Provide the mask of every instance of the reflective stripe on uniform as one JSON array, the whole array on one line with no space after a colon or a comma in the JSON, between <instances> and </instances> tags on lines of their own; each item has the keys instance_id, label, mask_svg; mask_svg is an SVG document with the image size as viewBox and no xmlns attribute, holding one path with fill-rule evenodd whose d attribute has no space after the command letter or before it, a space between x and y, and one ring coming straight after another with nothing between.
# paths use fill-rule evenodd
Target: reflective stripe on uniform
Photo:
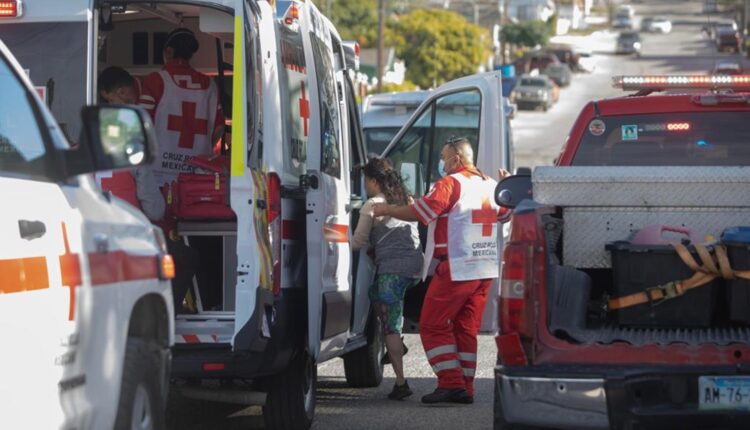
<instances>
[{"instance_id":1,"label":"reflective stripe on uniform","mask_svg":"<svg viewBox=\"0 0 750 430\"><path fill-rule=\"evenodd\" d=\"M425 219L427 219L431 220L436 218L439 216L421 199L416 201L415 205L423 210L423 212L427 214L429 216Z\"/></svg>"},{"instance_id":2,"label":"reflective stripe on uniform","mask_svg":"<svg viewBox=\"0 0 750 430\"><path fill-rule=\"evenodd\" d=\"M466 377L472 377L472 379L475 375L476 369L474 368L464 368L466 367L462 368L463 375Z\"/></svg>"},{"instance_id":3,"label":"reflective stripe on uniform","mask_svg":"<svg viewBox=\"0 0 750 430\"><path fill-rule=\"evenodd\" d=\"M413 206L416 211L423 221L428 221L431 219L428 215L422 208L419 204L420 200L417 200Z\"/></svg>"},{"instance_id":4,"label":"reflective stripe on uniform","mask_svg":"<svg viewBox=\"0 0 750 430\"><path fill-rule=\"evenodd\" d=\"M463 361L467 361L476 362L477 357L477 353L458 352L459 359Z\"/></svg>"},{"instance_id":5,"label":"reflective stripe on uniform","mask_svg":"<svg viewBox=\"0 0 750 430\"><path fill-rule=\"evenodd\" d=\"M431 349L426 351L426 355L429 361L430 360L439 355L451 353L456 353L457 349L456 345L443 345Z\"/></svg>"},{"instance_id":6,"label":"reflective stripe on uniform","mask_svg":"<svg viewBox=\"0 0 750 430\"><path fill-rule=\"evenodd\" d=\"M432 368L435 373L439 372L443 370L452 369L456 369L460 368L460 366L458 360L448 360L440 362L432 366Z\"/></svg>"}]
</instances>

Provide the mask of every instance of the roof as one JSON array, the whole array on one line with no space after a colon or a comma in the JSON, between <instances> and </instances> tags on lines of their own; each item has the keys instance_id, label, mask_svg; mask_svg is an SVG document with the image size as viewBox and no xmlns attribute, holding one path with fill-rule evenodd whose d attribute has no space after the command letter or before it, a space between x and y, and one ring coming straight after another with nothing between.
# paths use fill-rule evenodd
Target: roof
<instances>
[{"instance_id":1,"label":"roof","mask_svg":"<svg viewBox=\"0 0 750 430\"><path fill-rule=\"evenodd\" d=\"M643 96L620 97L616 98L600 100L596 102L602 116L649 114L677 112L712 111L750 111L750 105L746 104L734 103L719 104L715 106L710 106L700 105L693 102L694 97L700 95L711 94L706 92L698 92L690 94L662 94ZM746 94L750 97L750 93L738 93L741 94Z\"/></svg>"}]
</instances>

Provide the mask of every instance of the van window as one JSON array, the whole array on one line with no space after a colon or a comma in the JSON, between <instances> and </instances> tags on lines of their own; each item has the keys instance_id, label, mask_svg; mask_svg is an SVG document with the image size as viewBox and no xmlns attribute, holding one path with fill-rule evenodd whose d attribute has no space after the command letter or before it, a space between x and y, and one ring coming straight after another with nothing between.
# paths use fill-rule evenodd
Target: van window
<instances>
[{"instance_id":1,"label":"van window","mask_svg":"<svg viewBox=\"0 0 750 430\"><path fill-rule=\"evenodd\" d=\"M437 106L434 123L433 143L431 151L431 169L429 181L433 183L440 178L438 167L443 144L451 137L466 137L472 144L474 151L474 162L476 162L479 135L481 100L481 96L479 90L472 90L447 95L440 98L435 102Z\"/></svg>"},{"instance_id":2,"label":"van window","mask_svg":"<svg viewBox=\"0 0 750 430\"><path fill-rule=\"evenodd\" d=\"M324 173L341 179L341 157L339 144L341 133L340 128L339 105L336 93L335 75L329 48L326 43L313 32L310 33L319 93L321 130L321 168Z\"/></svg>"},{"instance_id":3,"label":"van window","mask_svg":"<svg viewBox=\"0 0 750 430\"><path fill-rule=\"evenodd\" d=\"M292 174L292 178L296 178L305 173L310 114L310 105L309 100L310 90L307 66L304 53L302 37L300 33L287 30L285 26L281 25L278 28L281 36L280 43L281 59L283 66L280 71L281 77L283 103L287 118L286 124L288 141L290 150L284 151L284 171Z\"/></svg>"},{"instance_id":4,"label":"van window","mask_svg":"<svg viewBox=\"0 0 750 430\"><path fill-rule=\"evenodd\" d=\"M427 136L432 120L432 106L425 110L400 139L387 155L393 164L394 168L399 170L410 193L416 197L421 197L424 193L424 181L426 170L425 143L428 139Z\"/></svg>"},{"instance_id":5,"label":"van window","mask_svg":"<svg viewBox=\"0 0 750 430\"><path fill-rule=\"evenodd\" d=\"M0 25L0 37L28 73L33 84L38 87L46 87L47 103L69 142L74 143L78 141L81 129L80 122L81 108L86 105L87 27L87 22L46 23L25 23Z\"/></svg>"},{"instance_id":6,"label":"van window","mask_svg":"<svg viewBox=\"0 0 750 430\"><path fill-rule=\"evenodd\" d=\"M0 115L0 174L12 176L19 175L37 177L45 177L46 151L39 121L32 106L33 99L5 61L0 59Z\"/></svg>"}]
</instances>

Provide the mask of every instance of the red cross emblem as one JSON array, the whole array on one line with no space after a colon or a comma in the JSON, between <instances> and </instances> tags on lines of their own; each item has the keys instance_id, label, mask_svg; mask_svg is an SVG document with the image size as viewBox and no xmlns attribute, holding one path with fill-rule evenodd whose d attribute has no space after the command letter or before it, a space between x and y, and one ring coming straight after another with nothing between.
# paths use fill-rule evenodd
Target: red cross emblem
<instances>
[{"instance_id":1,"label":"red cross emblem","mask_svg":"<svg viewBox=\"0 0 750 430\"><path fill-rule=\"evenodd\" d=\"M308 137L308 123L310 116L309 104L309 100L306 98L304 81L301 84L301 95L299 101L299 106L300 116L303 120L304 126L304 135Z\"/></svg>"},{"instance_id":2,"label":"red cross emblem","mask_svg":"<svg viewBox=\"0 0 750 430\"><path fill-rule=\"evenodd\" d=\"M178 147L183 148L192 149L194 145L194 139L196 135L208 135L208 121L205 119L196 118L196 112L197 106L195 102L188 102L182 101L182 116L169 115L167 129L170 131L175 131L180 133Z\"/></svg>"},{"instance_id":3,"label":"red cross emblem","mask_svg":"<svg viewBox=\"0 0 750 430\"><path fill-rule=\"evenodd\" d=\"M493 227L493 225L497 223L497 213L492 208L488 199L484 199L482 203L481 209L472 211L472 224L482 224L482 236L485 237L491 236Z\"/></svg>"}]
</instances>

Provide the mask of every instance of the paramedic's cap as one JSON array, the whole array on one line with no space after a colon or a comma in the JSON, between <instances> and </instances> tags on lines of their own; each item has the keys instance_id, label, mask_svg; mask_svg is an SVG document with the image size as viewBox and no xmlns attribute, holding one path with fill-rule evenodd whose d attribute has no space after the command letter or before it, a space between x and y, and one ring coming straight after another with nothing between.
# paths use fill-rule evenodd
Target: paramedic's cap
<instances>
[{"instance_id":1,"label":"paramedic's cap","mask_svg":"<svg viewBox=\"0 0 750 430\"><path fill-rule=\"evenodd\" d=\"M165 48L170 47L174 50L176 57L188 59L199 49L199 43L193 32L186 28L177 28L168 34L164 46Z\"/></svg>"}]
</instances>

